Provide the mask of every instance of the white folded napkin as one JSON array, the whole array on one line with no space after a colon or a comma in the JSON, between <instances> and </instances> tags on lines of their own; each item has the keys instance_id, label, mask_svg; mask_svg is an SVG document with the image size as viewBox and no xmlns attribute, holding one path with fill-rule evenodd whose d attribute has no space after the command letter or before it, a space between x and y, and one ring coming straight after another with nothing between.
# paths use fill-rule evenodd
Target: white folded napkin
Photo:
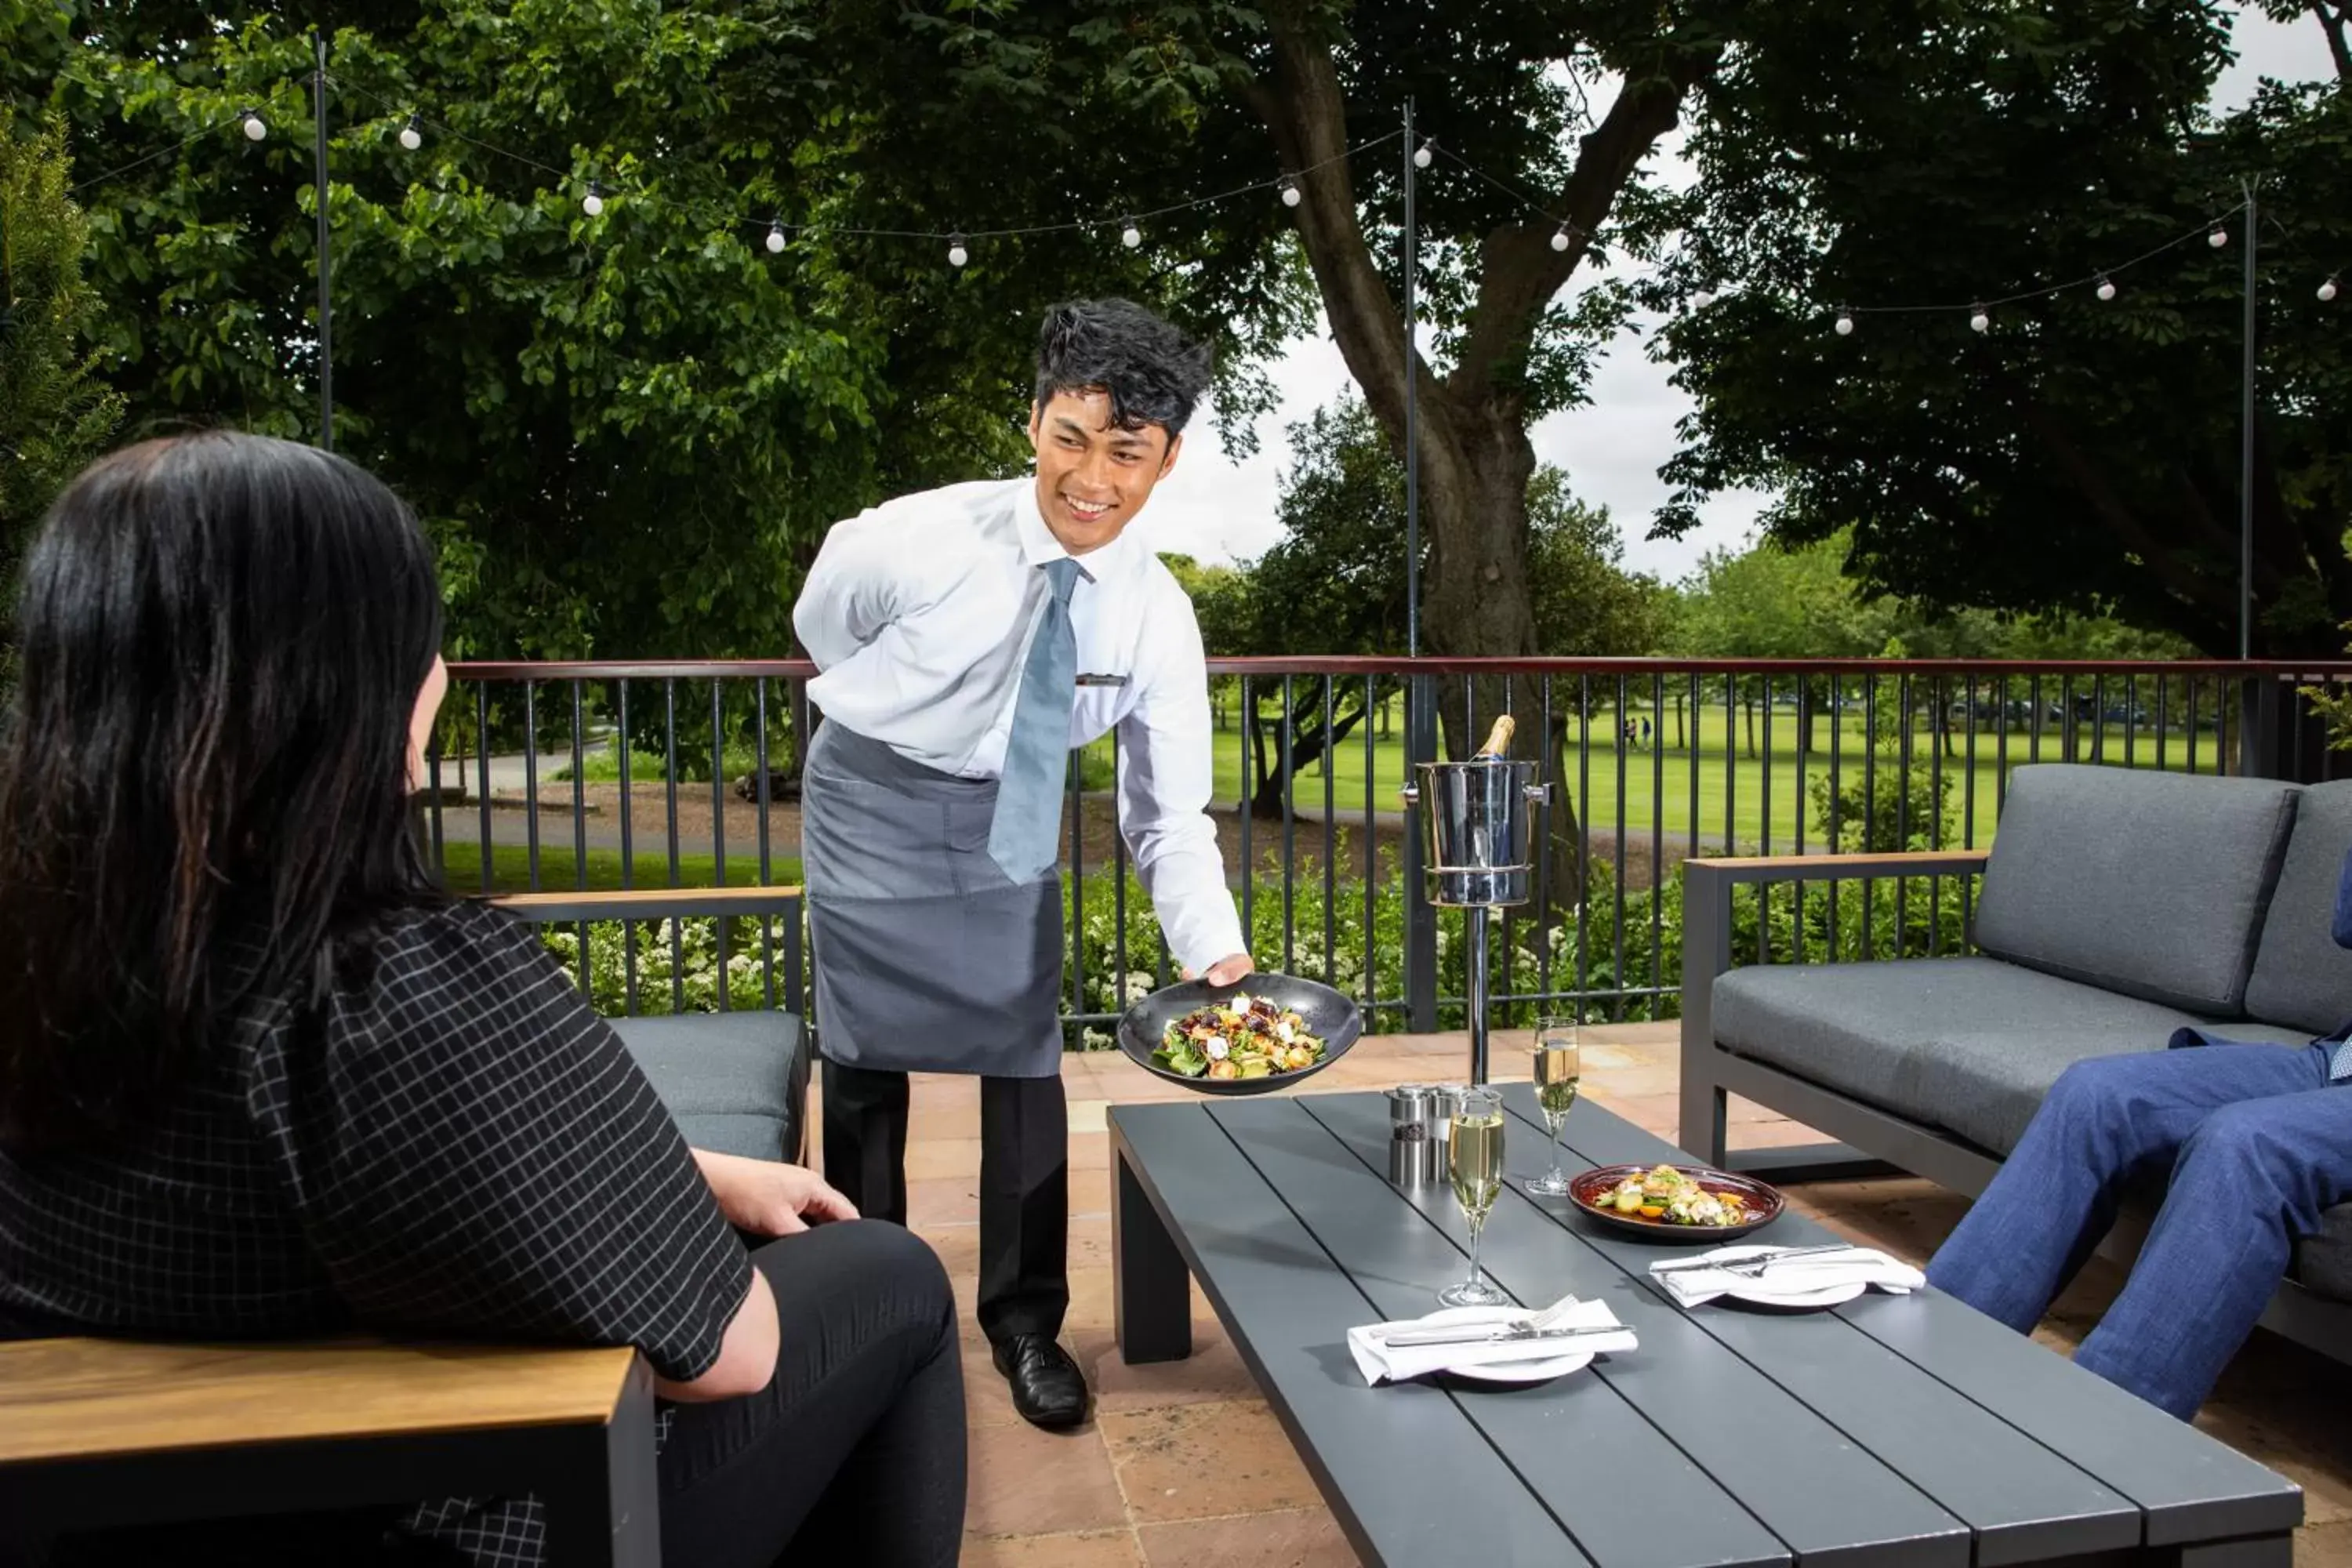
<instances>
[{"instance_id":1,"label":"white folded napkin","mask_svg":"<svg viewBox=\"0 0 2352 1568\"><path fill-rule=\"evenodd\" d=\"M1450 1326L1426 1318L1381 1323L1348 1330L1348 1343L1353 1358L1370 1384L1405 1381L1434 1372L1553 1359L1566 1355L1631 1352L1638 1347L1635 1334L1622 1325L1605 1301L1580 1301L1551 1326L1558 1328L1620 1328L1620 1332L1549 1339L1533 1338L1496 1343L1465 1342L1421 1346L1388 1346L1384 1336L1394 1331ZM1515 1309L1496 1313L1496 1323L1522 1321L1534 1315L1529 1310Z\"/></svg>"},{"instance_id":2,"label":"white folded napkin","mask_svg":"<svg viewBox=\"0 0 2352 1568\"><path fill-rule=\"evenodd\" d=\"M1743 1297L1801 1297L1836 1287L1860 1283L1893 1293L1906 1293L1925 1284L1924 1275L1918 1270L1878 1250L1860 1247L1845 1252L1797 1257L1766 1268L1759 1275L1735 1274L1715 1268L1675 1268L1683 1263L1734 1262L1790 1249L1750 1245L1721 1247L1688 1259L1676 1259L1652 1265L1651 1275L1679 1305L1688 1308L1738 1290Z\"/></svg>"}]
</instances>

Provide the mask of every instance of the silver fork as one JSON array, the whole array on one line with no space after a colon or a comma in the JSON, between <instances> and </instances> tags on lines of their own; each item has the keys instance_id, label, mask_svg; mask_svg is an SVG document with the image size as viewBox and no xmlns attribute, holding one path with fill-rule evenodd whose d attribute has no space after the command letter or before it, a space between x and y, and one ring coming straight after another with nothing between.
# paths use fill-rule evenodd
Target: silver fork
<instances>
[{"instance_id":1,"label":"silver fork","mask_svg":"<svg viewBox=\"0 0 2352 1568\"><path fill-rule=\"evenodd\" d=\"M1384 1344L1402 1346L1530 1337L1555 1331L1581 1302L1571 1295L1523 1320L1501 1323L1465 1323L1424 1330L1405 1331L1383 1336ZM1594 1331L1619 1332L1622 1329L1613 1325Z\"/></svg>"},{"instance_id":2,"label":"silver fork","mask_svg":"<svg viewBox=\"0 0 2352 1568\"><path fill-rule=\"evenodd\" d=\"M1655 1267L1650 1270L1654 1277L1696 1271L1718 1271L1744 1277L1755 1277L1783 1262L1792 1259L1867 1250L1850 1244L1838 1244L1793 1248L1727 1262L1699 1260Z\"/></svg>"}]
</instances>

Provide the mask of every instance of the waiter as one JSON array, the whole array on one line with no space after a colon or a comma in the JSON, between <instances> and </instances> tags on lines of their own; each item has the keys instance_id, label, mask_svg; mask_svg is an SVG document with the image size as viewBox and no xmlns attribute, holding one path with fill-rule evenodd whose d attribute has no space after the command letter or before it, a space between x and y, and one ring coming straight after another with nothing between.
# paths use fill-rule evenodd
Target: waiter
<instances>
[{"instance_id":1,"label":"waiter","mask_svg":"<svg viewBox=\"0 0 2352 1568\"><path fill-rule=\"evenodd\" d=\"M1171 574L1129 529L1178 456L1182 430L1210 379L1207 350L1133 303L1108 300L1055 306L1041 330L1029 433L1037 457L1034 478L953 485L889 501L831 529L793 612L797 635L820 670L808 693L824 716L803 764L803 854L816 969L825 1176L866 1215L904 1222L908 1070L977 1074L982 1081L978 1319L1022 1416L1045 1428L1083 1423L1089 1401L1082 1372L1056 1341L1066 1308L1067 1121L1060 1068L1063 909L1057 850L1068 752L1118 729L1120 827L1176 957L1187 971L1226 984L1252 971L1210 819L1212 728L1202 644L1191 604Z\"/></svg>"}]
</instances>

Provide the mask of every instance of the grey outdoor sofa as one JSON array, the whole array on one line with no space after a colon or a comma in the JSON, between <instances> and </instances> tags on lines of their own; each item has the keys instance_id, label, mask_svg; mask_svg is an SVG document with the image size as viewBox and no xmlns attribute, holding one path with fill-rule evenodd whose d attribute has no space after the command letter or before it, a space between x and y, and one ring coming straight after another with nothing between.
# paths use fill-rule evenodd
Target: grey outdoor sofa
<instances>
[{"instance_id":1,"label":"grey outdoor sofa","mask_svg":"<svg viewBox=\"0 0 2352 1568\"><path fill-rule=\"evenodd\" d=\"M509 912L538 924L719 916L742 921L773 917L781 927L782 954L776 965L785 1004L782 1008L612 1017L609 1021L692 1146L719 1152L798 1163L804 1157L807 1137L805 1109L812 1053L808 1032L791 1006L798 1000L802 893L798 887L751 887L531 893L492 900Z\"/></svg>"},{"instance_id":2,"label":"grey outdoor sofa","mask_svg":"<svg viewBox=\"0 0 2352 1568\"><path fill-rule=\"evenodd\" d=\"M2062 1069L2079 1058L2165 1048L2176 1027L2199 1024L2232 1038L2299 1044L2352 1019L2352 955L2333 942L2330 919L2352 837L2352 782L2314 785L2076 765L2021 767L2011 779L1994 846L1987 851L1687 860L1680 1143L1704 1160L1788 1181L1892 1166L1973 1195L1986 1186ZM1838 963L1762 963L1729 950L1735 888L1797 880L1815 885L1895 876L1980 878L1965 954ZM2263 1324L2343 1360L2352 1350L2352 1204L2331 1210L2322 1233L2305 1241ZM1826 1147L1726 1153L1726 1093L1759 1102L1841 1142ZM2118 1226L2118 1246L2132 1246L2145 1215Z\"/></svg>"}]
</instances>

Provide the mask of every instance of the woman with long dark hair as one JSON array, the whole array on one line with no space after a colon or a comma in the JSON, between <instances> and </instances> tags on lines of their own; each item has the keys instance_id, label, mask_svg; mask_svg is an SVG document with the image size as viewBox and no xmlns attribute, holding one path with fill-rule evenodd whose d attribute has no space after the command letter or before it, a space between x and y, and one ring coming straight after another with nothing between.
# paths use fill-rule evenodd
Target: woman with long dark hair
<instances>
[{"instance_id":1,"label":"woman with long dark hair","mask_svg":"<svg viewBox=\"0 0 2352 1568\"><path fill-rule=\"evenodd\" d=\"M59 500L26 561L16 617L19 680L0 746L0 1338L68 1333L292 1337L347 1328L638 1346L668 1402L659 1461L665 1555L677 1563L951 1563L961 1535L964 1425L953 1304L938 1259L901 1228L857 1219L845 1199L801 1168L690 1151L625 1052L525 927L438 889L410 832L410 795L443 691L440 603L428 546L412 514L386 488L344 459L284 441L215 433L145 443L97 463ZM542 1531L534 1502L514 1499L425 1501L389 1517L230 1526L236 1562L282 1560L299 1529L355 1532L396 1552L437 1543L480 1563L537 1563ZM779 1237L748 1254L738 1231Z\"/></svg>"}]
</instances>

